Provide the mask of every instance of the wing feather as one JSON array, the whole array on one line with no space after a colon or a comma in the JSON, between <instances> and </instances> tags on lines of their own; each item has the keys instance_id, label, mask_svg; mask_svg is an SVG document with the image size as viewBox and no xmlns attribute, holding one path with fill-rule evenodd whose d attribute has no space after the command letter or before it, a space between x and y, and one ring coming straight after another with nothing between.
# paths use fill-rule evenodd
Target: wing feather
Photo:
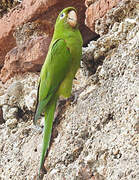
<instances>
[{"instance_id":1,"label":"wing feather","mask_svg":"<svg viewBox=\"0 0 139 180\"><path fill-rule=\"evenodd\" d=\"M65 40L61 39L56 39L58 40L55 40L50 49L47 56L44 64L41 71L40 78L40 82L38 90L38 101L39 99L38 105L36 109L36 113L35 115L34 122L35 124L38 118L39 118L41 114L45 109L45 108L51 99L51 98L56 92L59 86L64 79L66 75L69 70L72 59L70 51L66 44Z\"/></svg>"}]
</instances>

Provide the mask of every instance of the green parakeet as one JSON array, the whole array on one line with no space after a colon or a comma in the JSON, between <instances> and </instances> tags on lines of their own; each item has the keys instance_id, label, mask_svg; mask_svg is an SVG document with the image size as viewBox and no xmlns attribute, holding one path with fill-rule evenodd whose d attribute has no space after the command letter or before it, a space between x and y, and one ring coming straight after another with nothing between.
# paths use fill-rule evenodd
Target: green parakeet
<instances>
[{"instance_id":1,"label":"green parakeet","mask_svg":"<svg viewBox=\"0 0 139 180\"><path fill-rule=\"evenodd\" d=\"M41 158L40 163L40 170L42 169L44 161L45 155L48 149L51 136L52 126L53 125L54 113L56 108L56 104L59 96L68 97L71 95L72 83L76 73L80 65L80 61L82 53L82 48L83 42L82 37L78 28L77 19L77 14L76 9L72 7L68 7L63 10L60 13L57 18L54 31L53 37L50 44L46 59L42 67L40 75L40 79L38 91L38 102L35 116L34 121L35 125L38 118L39 118L42 112L44 112L45 116L44 129L43 142Z\"/></svg>"}]
</instances>

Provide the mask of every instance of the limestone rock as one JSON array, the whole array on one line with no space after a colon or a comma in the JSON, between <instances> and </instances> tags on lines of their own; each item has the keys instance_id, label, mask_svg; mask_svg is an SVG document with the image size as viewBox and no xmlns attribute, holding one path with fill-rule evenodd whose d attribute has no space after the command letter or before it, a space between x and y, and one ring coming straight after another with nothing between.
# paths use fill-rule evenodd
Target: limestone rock
<instances>
[{"instance_id":1,"label":"limestone rock","mask_svg":"<svg viewBox=\"0 0 139 180\"><path fill-rule=\"evenodd\" d=\"M139 21L139 17L137 16L135 19L131 17L134 17L135 13L137 14L139 13L139 9L138 4L136 1L132 1L132 3L128 0L124 0L117 4L117 6L112 8L112 9L108 11L108 13L104 16L95 21L95 32L101 35L107 34L108 32L109 31L114 30L112 31L117 31L117 27L118 27L120 22L127 21L125 22L130 21L129 23L134 24ZM122 23L121 23L120 27L119 27L118 32L123 31L124 34L126 31L124 32ZM127 13L130 18L128 20L127 15ZM112 0L111 2L113 2Z\"/></svg>"},{"instance_id":2,"label":"limestone rock","mask_svg":"<svg viewBox=\"0 0 139 180\"><path fill-rule=\"evenodd\" d=\"M38 75L33 74L29 76L30 75L26 74L23 80L22 76L15 77L14 82L12 79L12 83L9 79L10 83L11 83L5 92L5 94L1 96L0 97L0 107L2 107L2 113L3 121L6 121L6 125L11 128L12 128L16 127L17 121L19 124L19 121L28 121L31 117L33 113L35 110L36 101L37 97L37 91L38 79ZM9 83L9 82L7 82L7 86Z\"/></svg>"},{"instance_id":3,"label":"limestone rock","mask_svg":"<svg viewBox=\"0 0 139 180\"><path fill-rule=\"evenodd\" d=\"M16 118L13 118L6 121L6 126L12 129L16 127L18 122Z\"/></svg>"},{"instance_id":4,"label":"limestone rock","mask_svg":"<svg viewBox=\"0 0 139 180\"><path fill-rule=\"evenodd\" d=\"M139 86L138 82L139 76L139 64L138 49L139 43L138 14L134 1L124 2L117 6L107 13L107 19L110 20L112 12L119 10L123 11L125 6L128 8L123 17L117 23L116 18L112 18L110 29L105 33L96 41L91 41L87 47L83 49L83 58L82 66L76 76L77 80L74 80L72 97L68 99L60 101L58 106L59 112L54 123L54 131L56 135L52 137L51 145L44 164L47 171L42 180L62 180L66 179L89 180L112 180L127 179L138 180L139 176L138 172L139 146L138 136L139 130L139 105L138 101L139 93ZM18 81L22 84L22 96L17 96L16 104L13 98L5 100L7 103L7 108L13 112L12 102L20 109L21 115L13 129L7 127L5 123L0 124L0 159L2 163L0 170L0 179L7 179L36 179L39 166L42 140L42 132L38 131L32 124L33 116L33 106L37 90L39 75L32 73L25 73L24 76L20 75L16 75L7 81L3 86L0 84L3 91L0 98L4 98L6 94L12 95L6 88ZM11 89L18 89L14 84ZM5 106L6 104L1 103L0 106ZM7 122L13 119L11 117Z\"/></svg>"},{"instance_id":5,"label":"limestone rock","mask_svg":"<svg viewBox=\"0 0 139 180\"><path fill-rule=\"evenodd\" d=\"M83 71L86 73L84 74L90 73L88 74L93 74L97 71L101 74L105 74L104 69L105 68L102 68L100 73L99 70L101 70L97 67L102 64L104 59L111 53L113 54L115 50L121 43L122 42L126 41L126 37L129 40L134 36L136 35L138 21L139 17L134 15L138 14L139 10L136 6L137 4L133 1L134 2L127 1L129 2L123 2L118 5L107 13L105 17L99 19L99 24L97 21L95 25L95 26L97 33L98 33L103 37L101 37L96 41L91 41L88 45L88 47L83 49L83 62L82 60L83 65L85 65L87 69ZM134 28L135 26L136 28L136 32L132 31L133 35L132 37L130 30ZM118 23L116 17L119 17ZM135 16L134 20L131 18ZM120 12L123 13L119 16ZM126 13L124 15L123 11L124 12ZM108 26L108 22L110 23ZM86 70L88 69L89 71ZM95 75L96 76L97 72Z\"/></svg>"},{"instance_id":6,"label":"limestone rock","mask_svg":"<svg viewBox=\"0 0 139 180\"><path fill-rule=\"evenodd\" d=\"M2 96L0 96L1 97L0 104L1 106L6 105L13 106L17 106L17 105L21 98L23 94L22 95L23 85L20 81L16 81L12 83L11 83L5 92L6 93Z\"/></svg>"},{"instance_id":7,"label":"limestone rock","mask_svg":"<svg viewBox=\"0 0 139 180\"><path fill-rule=\"evenodd\" d=\"M25 104L28 109L34 112L35 112L35 108L37 96L37 93L35 92L37 92L35 88L34 90L33 90L28 94L30 95L25 96Z\"/></svg>"},{"instance_id":8,"label":"limestone rock","mask_svg":"<svg viewBox=\"0 0 139 180\"><path fill-rule=\"evenodd\" d=\"M11 118L12 119L16 119L18 111L18 108L16 107L12 107L11 109L11 107L7 105L3 105L2 109L3 111L3 117L5 121L9 120L10 118L9 124L8 122L9 125L12 124ZM12 121L15 122L15 121L16 120Z\"/></svg>"}]
</instances>

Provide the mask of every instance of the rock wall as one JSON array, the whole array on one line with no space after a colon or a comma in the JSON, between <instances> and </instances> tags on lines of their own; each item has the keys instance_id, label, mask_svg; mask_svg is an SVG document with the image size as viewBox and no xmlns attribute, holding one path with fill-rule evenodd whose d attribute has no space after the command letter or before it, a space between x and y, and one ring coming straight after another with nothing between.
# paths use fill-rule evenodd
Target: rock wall
<instances>
[{"instance_id":1,"label":"rock wall","mask_svg":"<svg viewBox=\"0 0 139 180\"><path fill-rule=\"evenodd\" d=\"M91 41L86 48L83 48L83 56L80 70L77 74L73 87L72 97L66 100L60 100L58 107L58 112L54 124L51 147L45 161L45 167L47 171L42 180L66 180L103 180L126 179L139 180L139 174L138 166L139 156L139 86L138 82L139 76L139 58L138 54L139 40L139 28L138 24L139 20L139 4L135 1L124 0L120 2L102 17L95 21L95 30L102 36L96 41ZM4 84L0 80L0 177L2 180L11 179L19 180L28 179L30 180L35 179L38 171L42 140L42 131L34 127L32 121L35 107L37 87L39 75L38 73L26 73L22 75L16 75ZM43 116L40 123L43 124ZM95 1L90 1L91 5Z\"/></svg>"},{"instance_id":2,"label":"rock wall","mask_svg":"<svg viewBox=\"0 0 139 180\"><path fill-rule=\"evenodd\" d=\"M109 10L117 5L121 0L96 0L98 1L94 0L86 0L85 3L87 8L86 13L86 24L93 32L95 29L95 24L96 20L100 19L101 17L105 16L105 15Z\"/></svg>"},{"instance_id":3,"label":"rock wall","mask_svg":"<svg viewBox=\"0 0 139 180\"><path fill-rule=\"evenodd\" d=\"M6 82L9 78L13 77L16 73L33 72L40 71L42 65L45 59L45 55L47 54L49 44L52 37L55 21L57 16L62 9L68 6L74 6L77 10L79 15L78 19L80 26L80 30L83 36L84 44L86 44L93 38L97 37L96 33L91 31L86 27L84 23L85 15L85 11L86 9L84 4L84 0L74 0L66 2L62 0L39 0L41 1L33 0L25 0L13 9L7 14L3 16L0 20L0 68L2 68L0 77L3 82ZM37 51L37 58L35 52L33 51ZM38 46L36 48L36 41ZM34 59L30 58L34 56Z\"/></svg>"}]
</instances>

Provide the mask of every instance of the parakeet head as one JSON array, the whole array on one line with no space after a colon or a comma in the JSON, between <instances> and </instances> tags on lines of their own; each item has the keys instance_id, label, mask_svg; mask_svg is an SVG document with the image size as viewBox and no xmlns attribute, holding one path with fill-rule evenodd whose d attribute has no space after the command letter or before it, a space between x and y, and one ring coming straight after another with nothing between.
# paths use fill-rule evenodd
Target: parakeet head
<instances>
[{"instance_id":1,"label":"parakeet head","mask_svg":"<svg viewBox=\"0 0 139 180\"><path fill-rule=\"evenodd\" d=\"M72 7L68 7L68 8L63 9L58 16L56 22L56 27L58 24L58 26L62 25L61 26L65 25L64 26L68 27L68 26L72 28L75 28L77 25L77 16L76 9Z\"/></svg>"}]
</instances>

